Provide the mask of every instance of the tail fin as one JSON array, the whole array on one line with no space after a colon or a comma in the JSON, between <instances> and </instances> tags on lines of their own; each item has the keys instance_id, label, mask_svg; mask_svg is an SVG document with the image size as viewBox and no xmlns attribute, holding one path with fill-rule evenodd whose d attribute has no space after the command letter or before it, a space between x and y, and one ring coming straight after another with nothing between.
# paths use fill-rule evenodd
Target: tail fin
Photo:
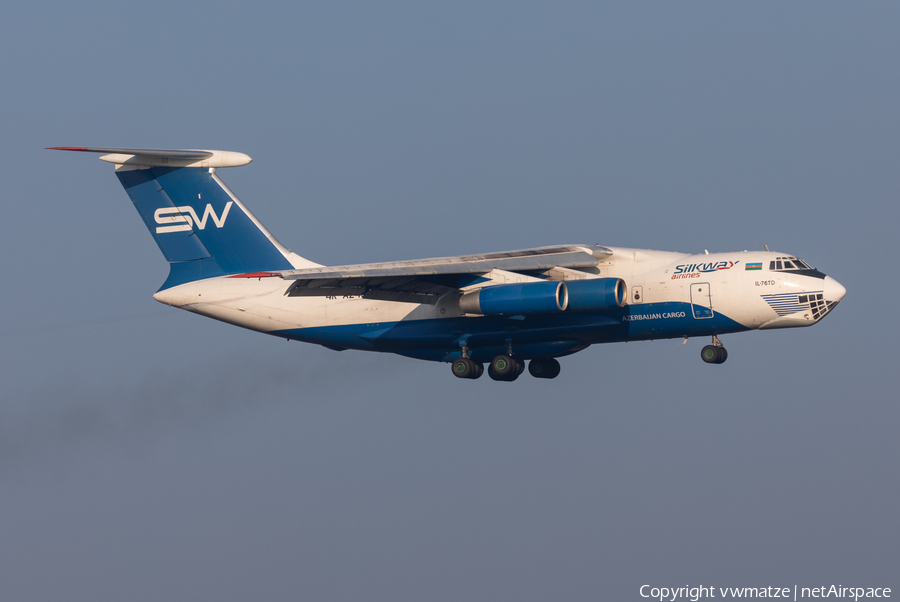
<instances>
[{"instance_id":1,"label":"tail fin","mask_svg":"<svg viewBox=\"0 0 900 602\"><path fill-rule=\"evenodd\" d=\"M217 151L177 151L68 147L56 149L111 153L100 158L116 165L116 174L170 265L170 274L162 289L199 279L225 275L284 270L296 267L289 257L300 259L278 242L216 175L216 168L248 164L252 160L245 154Z\"/></svg>"}]
</instances>

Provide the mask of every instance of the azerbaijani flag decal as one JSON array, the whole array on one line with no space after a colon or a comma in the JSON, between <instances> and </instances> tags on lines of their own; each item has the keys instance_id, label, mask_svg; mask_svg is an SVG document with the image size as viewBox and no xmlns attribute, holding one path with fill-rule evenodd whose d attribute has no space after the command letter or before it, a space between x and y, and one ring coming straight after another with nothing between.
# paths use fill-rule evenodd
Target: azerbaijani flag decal
<instances>
[{"instance_id":1,"label":"azerbaijani flag decal","mask_svg":"<svg viewBox=\"0 0 900 602\"><path fill-rule=\"evenodd\" d=\"M745 266L745 271L756 270L760 270L762 269L762 265L761 261L756 263L746 263Z\"/></svg>"}]
</instances>

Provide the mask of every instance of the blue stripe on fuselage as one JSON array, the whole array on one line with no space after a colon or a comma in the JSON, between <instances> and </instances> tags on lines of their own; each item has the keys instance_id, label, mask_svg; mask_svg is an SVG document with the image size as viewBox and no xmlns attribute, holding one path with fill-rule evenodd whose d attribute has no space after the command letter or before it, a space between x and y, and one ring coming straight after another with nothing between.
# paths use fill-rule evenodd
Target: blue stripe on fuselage
<instances>
[{"instance_id":1,"label":"blue stripe on fuselage","mask_svg":"<svg viewBox=\"0 0 900 602\"><path fill-rule=\"evenodd\" d=\"M669 302L637 305L601 312L568 312L509 317L493 316L442 318L381 323L354 324L273 331L272 335L340 348L388 352L438 361L459 357L460 341L466 341L474 358L481 362L490 360L479 356L505 351L507 340L511 342L518 355L525 358L564 355L577 351L591 344L689 336L701 336L743 331L749 329L716 311L711 319L694 319L690 303Z\"/></svg>"}]
</instances>

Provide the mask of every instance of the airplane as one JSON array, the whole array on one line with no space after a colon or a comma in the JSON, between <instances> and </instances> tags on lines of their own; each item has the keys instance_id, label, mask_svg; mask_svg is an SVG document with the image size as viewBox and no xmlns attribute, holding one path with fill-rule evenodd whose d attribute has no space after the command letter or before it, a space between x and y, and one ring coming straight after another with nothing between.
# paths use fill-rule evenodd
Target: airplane
<instances>
[{"instance_id":1,"label":"airplane","mask_svg":"<svg viewBox=\"0 0 900 602\"><path fill-rule=\"evenodd\" d=\"M766 251L691 254L596 245L566 244L518 250L416 260L325 267L302 257L280 244L220 179L217 169L246 165L253 160L244 153L212 150L161 150L81 147L52 147L56 150L102 153L101 160L114 164L117 176L170 266L168 278L153 296L158 302L273 336L315 344L337 351L349 349L392 353L416 359L449 363L454 377L477 380L486 370L494 381L515 381L526 369L536 378L553 379L561 373L558 359L600 343L711 336L711 343L701 348L702 361L721 365L729 356L718 336L736 332L812 326L828 315L847 293L843 285L792 254Z\"/></svg>"}]
</instances>

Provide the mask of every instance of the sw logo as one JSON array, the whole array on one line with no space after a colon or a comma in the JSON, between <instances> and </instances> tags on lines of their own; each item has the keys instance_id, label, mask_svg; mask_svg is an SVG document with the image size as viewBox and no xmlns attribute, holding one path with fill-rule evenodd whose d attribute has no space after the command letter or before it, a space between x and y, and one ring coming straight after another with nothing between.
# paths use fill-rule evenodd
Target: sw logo
<instances>
[{"instance_id":1,"label":"sw logo","mask_svg":"<svg viewBox=\"0 0 900 602\"><path fill-rule=\"evenodd\" d=\"M210 203L206 205L202 218L198 218L194 208L190 206L168 207L157 209L154 214L155 223L162 224L156 228L156 234L186 231L191 231L195 223L200 231L205 229L208 218L212 218L213 222L218 229L223 227L234 201L228 201L223 210L221 216L217 216Z\"/></svg>"}]
</instances>

